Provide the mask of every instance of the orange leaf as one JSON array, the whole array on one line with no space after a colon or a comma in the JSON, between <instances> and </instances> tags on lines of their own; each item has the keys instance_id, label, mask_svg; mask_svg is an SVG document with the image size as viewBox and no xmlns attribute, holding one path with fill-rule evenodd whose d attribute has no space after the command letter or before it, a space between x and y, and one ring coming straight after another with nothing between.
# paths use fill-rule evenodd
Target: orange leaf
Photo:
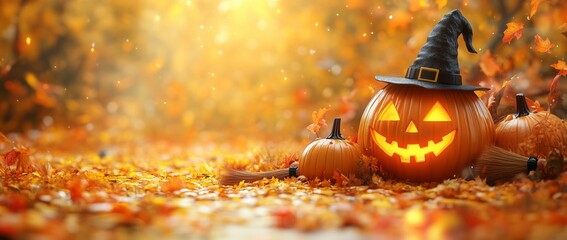
<instances>
[{"instance_id":1,"label":"orange leaf","mask_svg":"<svg viewBox=\"0 0 567 240\"><path fill-rule=\"evenodd\" d=\"M535 14L538 9L539 6L542 1L543 0L531 0L530 3L530 13L528 17L528 20L530 20L534 14Z\"/></svg>"},{"instance_id":2,"label":"orange leaf","mask_svg":"<svg viewBox=\"0 0 567 240\"><path fill-rule=\"evenodd\" d=\"M347 185L349 181L348 177L347 177L344 175L339 171L335 169L334 173L333 174L332 180L335 180L335 184L339 187L342 187Z\"/></svg>"},{"instance_id":3,"label":"orange leaf","mask_svg":"<svg viewBox=\"0 0 567 240\"><path fill-rule=\"evenodd\" d=\"M307 127L308 130L315 134L319 131L321 127L327 126L326 122L324 118L325 114L330 110L326 108L321 108L317 111L314 111L312 114L312 121L313 123L308 126Z\"/></svg>"},{"instance_id":4,"label":"orange leaf","mask_svg":"<svg viewBox=\"0 0 567 240\"><path fill-rule=\"evenodd\" d=\"M559 71L558 75L565 76L567 76L567 66L566 62L562 61L563 60L558 60L558 62L554 64L551 64L552 67Z\"/></svg>"},{"instance_id":5,"label":"orange leaf","mask_svg":"<svg viewBox=\"0 0 567 240\"><path fill-rule=\"evenodd\" d=\"M495 75L496 73L500 71L500 67L496 62L490 51L488 50L482 55L480 65L481 70L488 76L491 77Z\"/></svg>"},{"instance_id":6,"label":"orange leaf","mask_svg":"<svg viewBox=\"0 0 567 240\"><path fill-rule=\"evenodd\" d=\"M29 154L29 150L27 148L23 148L20 152L18 159L17 165L17 169L22 172L32 172L33 170L32 164L30 160Z\"/></svg>"},{"instance_id":7,"label":"orange leaf","mask_svg":"<svg viewBox=\"0 0 567 240\"><path fill-rule=\"evenodd\" d=\"M502 39L502 43L510 43L514 38L519 39L522 35L522 33L524 29L524 23L520 22L511 22L506 24L508 28L504 31L504 35Z\"/></svg>"},{"instance_id":8,"label":"orange leaf","mask_svg":"<svg viewBox=\"0 0 567 240\"><path fill-rule=\"evenodd\" d=\"M555 93L558 87L558 81L561 76L562 75L557 74L552 81L550 87L549 91L548 100L547 98L549 109L554 102L555 102L555 98L557 97Z\"/></svg>"},{"instance_id":9,"label":"orange leaf","mask_svg":"<svg viewBox=\"0 0 567 240\"><path fill-rule=\"evenodd\" d=\"M534 112L540 112L545 110L537 100L535 101L527 97L526 98L526 102L530 110Z\"/></svg>"},{"instance_id":10,"label":"orange leaf","mask_svg":"<svg viewBox=\"0 0 567 240\"><path fill-rule=\"evenodd\" d=\"M168 193L172 193L176 191L180 190L183 188L185 188L185 184L180 177L172 177L166 182L161 185L161 187L162 191Z\"/></svg>"},{"instance_id":11,"label":"orange leaf","mask_svg":"<svg viewBox=\"0 0 567 240\"><path fill-rule=\"evenodd\" d=\"M548 38L544 40L538 35L535 35L534 37L536 45L534 49L537 52L545 53L549 53L551 48L554 47L554 43L553 45Z\"/></svg>"},{"instance_id":12,"label":"orange leaf","mask_svg":"<svg viewBox=\"0 0 567 240\"><path fill-rule=\"evenodd\" d=\"M67 183L67 188L68 188L71 199L71 200L75 202L80 200L83 199L83 193L87 186L88 182L84 179L79 176L73 176Z\"/></svg>"},{"instance_id":13,"label":"orange leaf","mask_svg":"<svg viewBox=\"0 0 567 240\"><path fill-rule=\"evenodd\" d=\"M13 165L17 163L20 157L20 152L16 150L10 150L4 157L4 164L8 166L9 166Z\"/></svg>"},{"instance_id":14,"label":"orange leaf","mask_svg":"<svg viewBox=\"0 0 567 240\"><path fill-rule=\"evenodd\" d=\"M299 155L298 157L297 153L293 153L293 154L285 156L284 159L282 168L288 168L295 162L299 161Z\"/></svg>"},{"instance_id":15,"label":"orange leaf","mask_svg":"<svg viewBox=\"0 0 567 240\"><path fill-rule=\"evenodd\" d=\"M2 133L0 131L0 154L4 154L11 150L14 146L12 142Z\"/></svg>"}]
</instances>

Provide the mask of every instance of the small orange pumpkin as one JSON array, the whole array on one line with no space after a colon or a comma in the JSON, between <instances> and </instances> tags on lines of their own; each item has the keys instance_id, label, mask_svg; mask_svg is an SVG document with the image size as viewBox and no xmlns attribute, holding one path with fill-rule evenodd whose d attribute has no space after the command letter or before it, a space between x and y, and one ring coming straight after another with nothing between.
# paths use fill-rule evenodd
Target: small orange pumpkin
<instances>
[{"instance_id":1,"label":"small orange pumpkin","mask_svg":"<svg viewBox=\"0 0 567 240\"><path fill-rule=\"evenodd\" d=\"M526 156L546 157L553 149L557 149L565 155L567 152L567 127L561 119L547 111L537 112L530 112L524 95L520 93L516 95L516 99L517 113L506 116L506 118L496 124L495 137L495 145L513 152Z\"/></svg>"},{"instance_id":2,"label":"small orange pumpkin","mask_svg":"<svg viewBox=\"0 0 567 240\"><path fill-rule=\"evenodd\" d=\"M357 144L349 140L345 140L340 133L340 118L336 118L334 121L331 134L327 138L314 141L307 146L300 157L299 165L300 173L308 178L312 179L316 178L323 179L330 179L333 177L335 170L347 176L354 173L356 165L361 157L361 151Z\"/></svg>"},{"instance_id":3,"label":"small orange pumpkin","mask_svg":"<svg viewBox=\"0 0 567 240\"><path fill-rule=\"evenodd\" d=\"M382 168L389 177L417 182L438 181L453 177L458 174L467 166L473 163L483 150L488 146L493 144L494 125L488 110L481 100L471 91L428 89L412 85L390 84L380 91L369 103L362 116L358 134L358 141L364 154L374 157L379 161Z\"/></svg>"}]
</instances>

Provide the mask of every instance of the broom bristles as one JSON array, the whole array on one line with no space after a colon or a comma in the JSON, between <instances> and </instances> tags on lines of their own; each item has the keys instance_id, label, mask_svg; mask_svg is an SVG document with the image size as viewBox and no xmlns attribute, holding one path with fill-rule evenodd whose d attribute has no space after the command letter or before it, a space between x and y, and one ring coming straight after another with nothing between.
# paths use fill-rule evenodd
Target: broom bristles
<instances>
[{"instance_id":1,"label":"broom bristles","mask_svg":"<svg viewBox=\"0 0 567 240\"><path fill-rule=\"evenodd\" d=\"M527 173L527 162L529 158L506 150L495 146L490 146L483 152L477 161L474 166L474 174L482 178L486 178L487 182L492 182L505 179L510 179L521 173ZM544 161L542 158L540 161Z\"/></svg>"},{"instance_id":2,"label":"broom bristles","mask_svg":"<svg viewBox=\"0 0 567 240\"><path fill-rule=\"evenodd\" d=\"M284 169L280 169L271 171L259 172L239 171L241 170L227 169L226 173L221 175L220 181L221 185L233 185L238 184L243 181L246 182L252 182L264 179L264 178L271 179L271 178L282 179L289 177L289 167Z\"/></svg>"}]
</instances>

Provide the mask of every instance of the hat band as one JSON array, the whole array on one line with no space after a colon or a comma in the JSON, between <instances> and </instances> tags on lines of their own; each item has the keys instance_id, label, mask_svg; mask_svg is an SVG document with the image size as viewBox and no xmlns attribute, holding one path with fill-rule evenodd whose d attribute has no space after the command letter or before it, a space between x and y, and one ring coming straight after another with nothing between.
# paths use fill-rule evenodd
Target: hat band
<instances>
[{"instance_id":1,"label":"hat band","mask_svg":"<svg viewBox=\"0 0 567 240\"><path fill-rule=\"evenodd\" d=\"M451 85L462 85L462 79L460 75L451 73L434 68L422 67L417 68L413 67L408 67L405 78L414 79L421 81L437 83Z\"/></svg>"}]
</instances>

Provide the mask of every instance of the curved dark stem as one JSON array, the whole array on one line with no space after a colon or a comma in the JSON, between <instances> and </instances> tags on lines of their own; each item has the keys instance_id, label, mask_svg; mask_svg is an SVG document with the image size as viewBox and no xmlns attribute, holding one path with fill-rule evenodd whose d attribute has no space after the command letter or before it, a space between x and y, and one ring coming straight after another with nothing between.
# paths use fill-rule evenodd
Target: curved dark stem
<instances>
[{"instance_id":1,"label":"curved dark stem","mask_svg":"<svg viewBox=\"0 0 567 240\"><path fill-rule=\"evenodd\" d=\"M527 115L531 114L531 112L526 102L525 96L521 93L519 93L516 95L516 99L517 113L513 115L517 118L518 117L528 116Z\"/></svg>"},{"instance_id":2,"label":"curved dark stem","mask_svg":"<svg viewBox=\"0 0 567 240\"><path fill-rule=\"evenodd\" d=\"M345 139L341 136L340 129L340 125L341 119L339 118L335 118L334 120L331 134L326 138L329 139L336 139L343 140Z\"/></svg>"}]
</instances>

